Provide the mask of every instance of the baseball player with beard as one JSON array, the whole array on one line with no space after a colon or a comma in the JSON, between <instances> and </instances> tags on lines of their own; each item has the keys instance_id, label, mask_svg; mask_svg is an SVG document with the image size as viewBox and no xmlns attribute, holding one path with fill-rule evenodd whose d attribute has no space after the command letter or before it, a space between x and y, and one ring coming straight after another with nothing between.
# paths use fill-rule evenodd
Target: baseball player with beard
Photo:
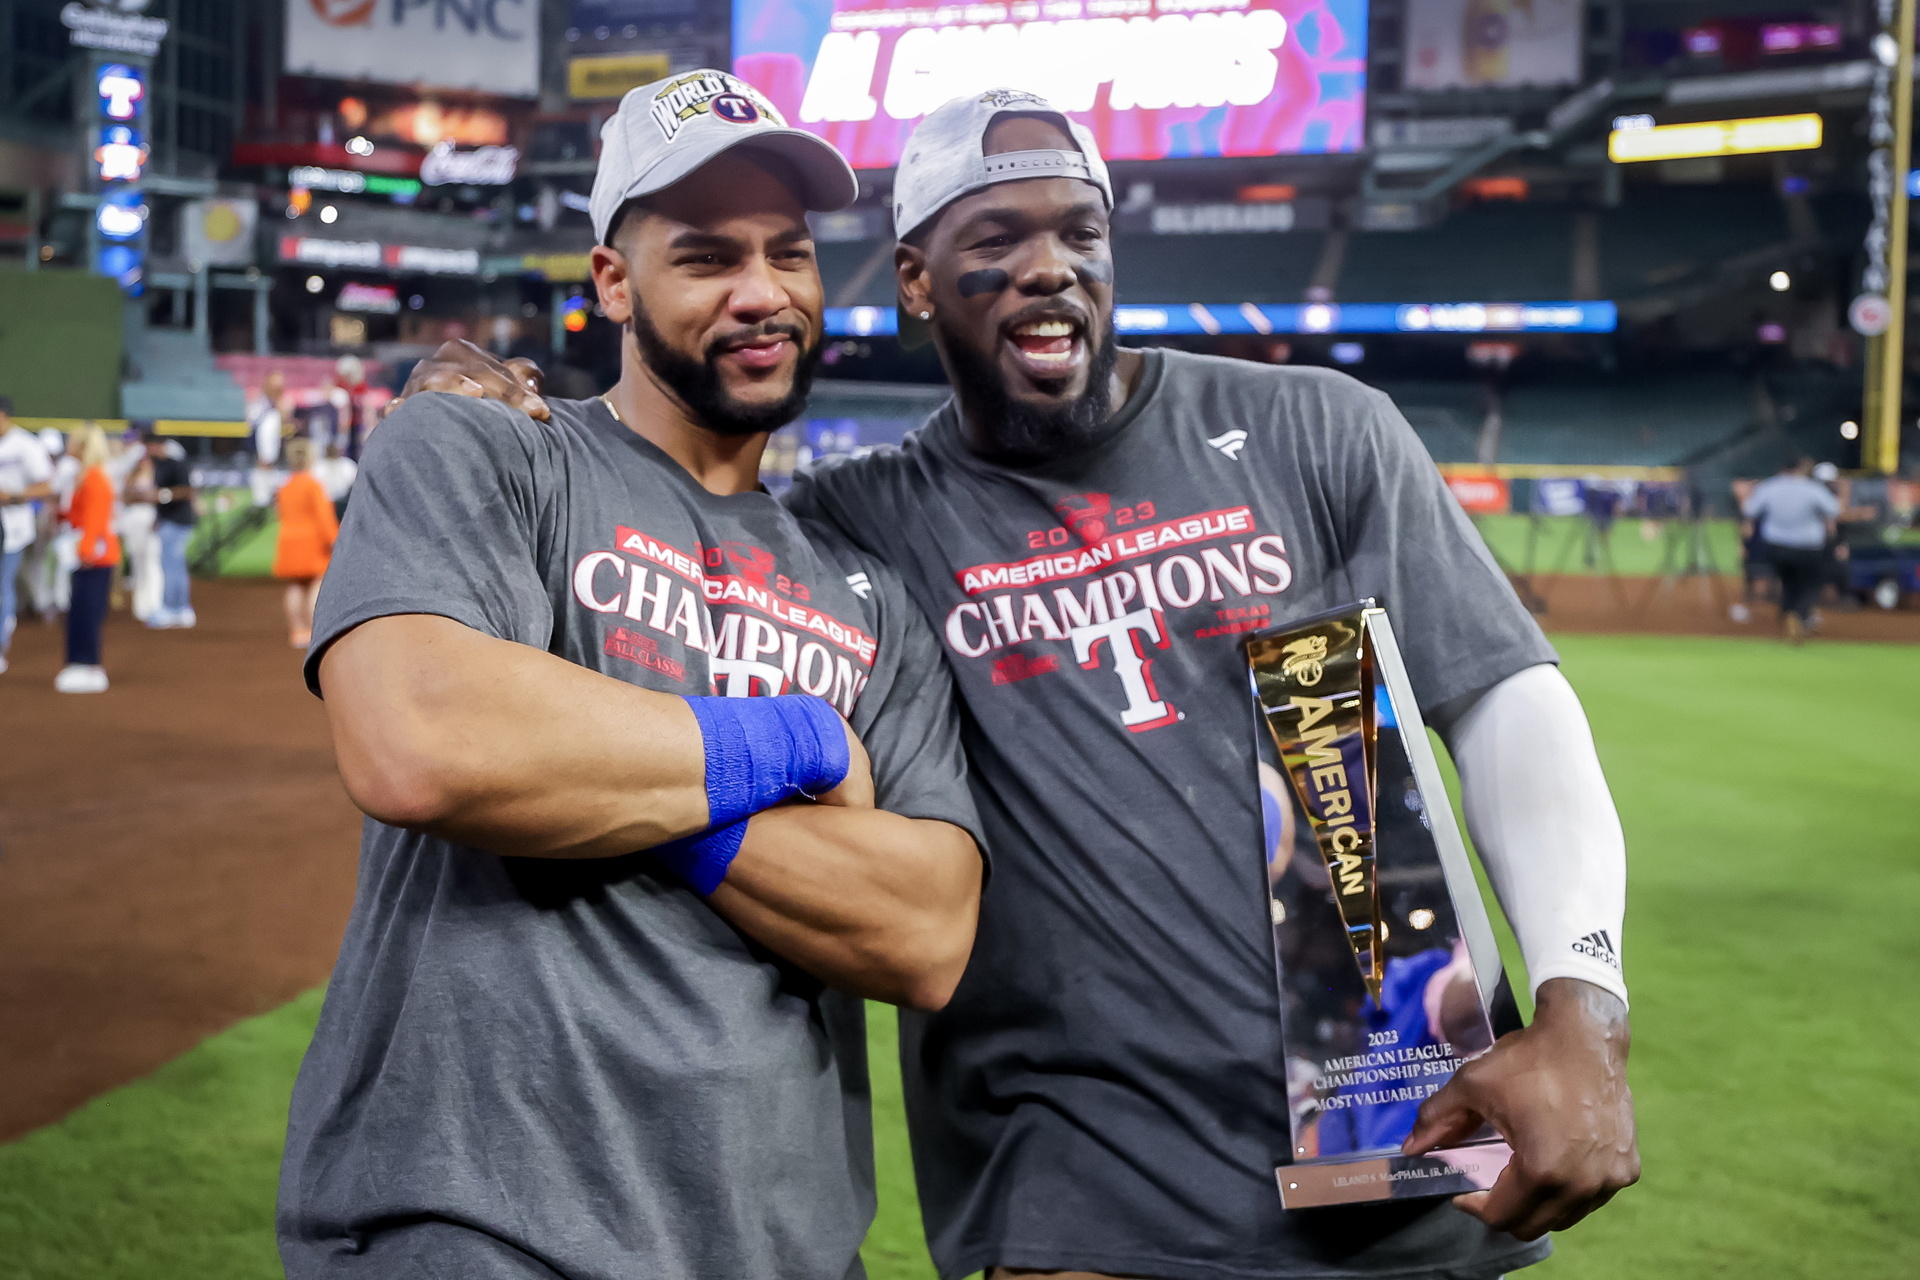
<instances>
[{"instance_id":1,"label":"baseball player with beard","mask_svg":"<svg viewBox=\"0 0 1920 1280\"><path fill-rule=\"evenodd\" d=\"M936 1009L959 981L971 944L983 871L948 682L934 636L893 572L828 529L806 527L757 485L767 434L799 411L822 340L823 293L805 213L851 202L856 182L845 161L725 72L695 71L631 91L607 124L592 202L594 281L605 313L628 326L620 380L603 398L545 403L545 426L504 405L435 394L411 398L372 438L320 598L305 677L325 697L341 775L366 822L356 903L292 1099L277 1221L288 1276L605 1280L637 1276L841 1280L862 1275L858 1252L874 1209L863 996Z\"/></svg>"},{"instance_id":2,"label":"baseball player with beard","mask_svg":"<svg viewBox=\"0 0 1920 1280\"><path fill-rule=\"evenodd\" d=\"M931 1015L903 1015L903 1060L918 1182L931 1249L942 1275L1146 1276L1160 1280L1481 1280L1544 1258L1546 1233L1571 1226L1639 1176L1626 1062L1629 1037L1619 946L1625 882L1624 840L1581 707L1540 635L1389 399L1342 374L1115 345L1110 181L1090 134L1033 94L999 89L946 103L909 140L895 179L896 270L903 331L919 328L936 343L955 396L901 447L819 469L794 487L794 508L824 517L897 570L941 637L961 695L971 783L995 858L971 962L951 1003ZM1252 735L1239 635L1371 596L1391 609L1423 714L1445 737L1461 775L1466 820L1520 942L1536 1000L1535 1018L1454 1075L1422 1108L1407 1150L1442 1148L1492 1122L1516 1154L1492 1189L1456 1198L1287 1213L1274 1184L1290 1143ZM524 395L518 376L467 348L416 374L460 383L469 394Z\"/></svg>"}]
</instances>

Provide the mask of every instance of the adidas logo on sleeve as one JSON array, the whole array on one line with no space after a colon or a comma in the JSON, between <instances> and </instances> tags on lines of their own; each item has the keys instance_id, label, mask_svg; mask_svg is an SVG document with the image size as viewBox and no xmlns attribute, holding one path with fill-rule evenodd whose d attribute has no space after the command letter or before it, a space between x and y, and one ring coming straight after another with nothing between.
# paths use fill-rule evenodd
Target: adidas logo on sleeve
<instances>
[{"instance_id":1,"label":"adidas logo on sleeve","mask_svg":"<svg viewBox=\"0 0 1920 1280\"><path fill-rule=\"evenodd\" d=\"M1572 943L1572 949L1578 954L1598 960L1617 970L1622 967L1616 949L1608 931L1603 929L1595 931Z\"/></svg>"}]
</instances>

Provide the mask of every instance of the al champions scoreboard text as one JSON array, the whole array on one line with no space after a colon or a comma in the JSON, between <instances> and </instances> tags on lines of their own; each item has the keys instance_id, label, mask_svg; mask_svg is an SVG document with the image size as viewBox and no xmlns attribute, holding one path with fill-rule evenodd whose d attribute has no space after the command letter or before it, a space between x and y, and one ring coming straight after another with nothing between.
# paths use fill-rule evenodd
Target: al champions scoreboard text
<instances>
[{"instance_id":1,"label":"al champions scoreboard text","mask_svg":"<svg viewBox=\"0 0 1920 1280\"><path fill-rule=\"evenodd\" d=\"M1346 153L1364 145L1367 0L994 0L984 3L929 4L912 0L735 0L733 36L734 72L763 91L790 121L833 142L857 168L891 168L918 119L949 98L1003 86L1039 93L1090 128L1107 160Z\"/></svg>"}]
</instances>

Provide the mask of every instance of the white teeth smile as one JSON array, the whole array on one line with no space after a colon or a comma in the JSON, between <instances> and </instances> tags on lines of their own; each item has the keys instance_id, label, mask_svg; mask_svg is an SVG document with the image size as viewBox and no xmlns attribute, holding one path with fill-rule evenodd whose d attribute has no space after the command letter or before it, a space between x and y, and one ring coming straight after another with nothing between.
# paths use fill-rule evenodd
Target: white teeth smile
<instances>
[{"instance_id":1,"label":"white teeth smile","mask_svg":"<svg viewBox=\"0 0 1920 1280\"><path fill-rule=\"evenodd\" d=\"M1073 325L1064 321L1048 321L1044 322L1036 322L1021 326L1015 331L1022 336L1047 337L1064 337L1073 333Z\"/></svg>"}]
</instances>

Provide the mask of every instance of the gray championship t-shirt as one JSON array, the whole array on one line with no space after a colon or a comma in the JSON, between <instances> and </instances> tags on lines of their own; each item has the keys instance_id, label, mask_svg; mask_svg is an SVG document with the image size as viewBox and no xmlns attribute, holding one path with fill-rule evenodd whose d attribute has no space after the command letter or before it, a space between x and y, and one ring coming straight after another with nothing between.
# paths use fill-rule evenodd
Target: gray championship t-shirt
<instances>
[{"instance_id":1,"label":"gray championship t-shirt","mask_svg":"<svg viewBox=\"0 0 1920 1280\"><path fill-rule=\"evenodd\" d=\"M825 1280L861 1275L857 1252L874 1207L863 1007L749 941L647 853L588 862L511 859L367 821L356 900L316 1034L294 1089L278 1211L282 1257L292 1280L332 1276L490 1278L768 1277ZM329 641L367 620L402 613L440 614L488 635L539 648L629 685L682 694L815 692L845 712L870 751L880 807L976 830L949 683L933 635L891 571L823 527L806 528L766 493L716 497L597 402L550 401L555 419L542 425L498 403L422 394L374 431L319 603L308 683Z\"/></svg>"},{"instance_id":2,"label":"gray championship t-shirt","mask_svg":"<svg viewBox=\"0 0 1920 1280\"><path fill-rule=\"evenodd\" d=\"M1291 1146L1243 635L1371 595L1389 608L1422 707L1429 709L1555 657L1388 397L1336 373L1149 350L1140 386L1098 444L1071 458L1015 470L969 455L951 402L902 447L822 469L795 488L792 506L830 519L897 569L940 633L960 691L972 784L995 859L971 964L953 1001L937 1016L903 1018L903 1059L922 1208L941 1273L954 1278L993 1264L1193 1280L1318 1276L1489 1277L1545 1255L1434 1200L1285 1213L1273 1174Z\"/></svg>"}]
</instances>

